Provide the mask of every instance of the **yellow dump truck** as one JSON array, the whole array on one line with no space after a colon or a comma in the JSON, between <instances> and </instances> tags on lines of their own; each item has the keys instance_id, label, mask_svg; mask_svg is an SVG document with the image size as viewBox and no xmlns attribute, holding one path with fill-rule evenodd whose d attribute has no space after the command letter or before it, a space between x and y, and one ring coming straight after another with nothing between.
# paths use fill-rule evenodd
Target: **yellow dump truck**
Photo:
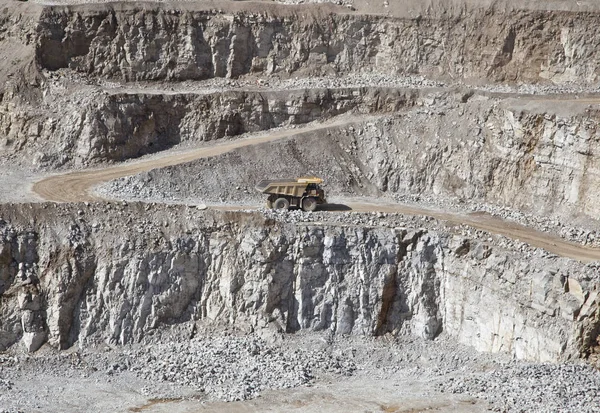
<instances>
[{"instance_id":1,"label":"yellow dump truck","mask_svg":"<svg viewBox=\"0 0 600 413\"><path fill-rule=\"evenodd\" d=\"M324 190L319 186L323 183L323 179L315 177L303 177L295 179L268 179L260 181L255 187L257 191L268 195L267 202L267 207L279 210L288 209L292 207L297 207L301 208L305 211L315 211L318 205L326 203Z\"/></svg>"}]
</instances>

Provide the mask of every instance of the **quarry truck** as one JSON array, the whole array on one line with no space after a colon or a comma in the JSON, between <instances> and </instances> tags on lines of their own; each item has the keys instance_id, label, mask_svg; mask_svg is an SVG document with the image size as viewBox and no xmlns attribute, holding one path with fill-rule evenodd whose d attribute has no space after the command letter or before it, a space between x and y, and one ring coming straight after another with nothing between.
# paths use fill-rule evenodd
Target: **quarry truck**
<instances>
[{"instance_id":1,"label":"quarry truck","mask_svg":"<svg viewBox=\"0 0 600 413\"><path fill-rule=\"evenodd\" d=\"M259 192L268 195L267 202L267 207L277 210L282 210L297 207L301 208L305 211L315 211L318 205L326 203L324 190L319 186L323 183L323 179L315 177L303 177L295 179L266 179L259 182L255 187Z\"/></svg>"}]
</instances>

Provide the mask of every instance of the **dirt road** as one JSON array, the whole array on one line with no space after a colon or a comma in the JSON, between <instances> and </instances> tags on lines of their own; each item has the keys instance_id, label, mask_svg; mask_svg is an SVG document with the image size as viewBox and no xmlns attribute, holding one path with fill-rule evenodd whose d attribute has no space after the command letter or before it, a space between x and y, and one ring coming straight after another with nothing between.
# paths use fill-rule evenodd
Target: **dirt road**
<instances>
[{"instance_id":1,"label":"dirt road","mask_svg":"<svg viewBox=\"0 0 600 413\"><path fill-rule=\"evenodd\" d=\"M159 154L149 159L134 161L111 167L73 172L49 177L41 180L34 184L32 190L44 200L62 202L96 201L103 199L92 193L92 188L104 182L157 168L180 164L203 158L216 156L240 148L267 143L293 136L297 138L303 134L308 134L317 130L338 126L356 121L356 119L346 117L335 121L299 128L281 130L254 137L165 154ZM400 204L357 202L343 202L348 209L359 212L376 212L399 213L410 215L430 216L437 219L458 224L463 224L525 242L533 246L538 247L557 255L574 259L584 262L600 261L600 249L587 247L567 241L562 238L482 213L469 214L441 211ZM214 207L220 209L251 209L257 206L233 205L229 207Z\"/></svg>"},{"instance_id":2,"label":"dirt road","mask_svg":"<svg viewBox=\"0 0 600 413\"><path fill-rule=\"evenodd\" d=\"M155 400L145 405L129 410L136 412L159 413L169 413L174 411L190 413L214 413L226 411L230 413L261 412L279 413L290 412L318 413L361 412L386 412L393 413L431 411L442 413L472 413L489 411L489 405L485 402L458 395L436 393L435 398L431 397L431 385L424 381L411 379L382 381L363 377L328 383L318 382L314 386L264 392L258 399L236 402L208 402L201 405L196 401L174 400Z\"/></svg>"},{"instance_id":3,"label":"dirt road","mask_svg":"<svg viewBox=\"0 0 600 413\"><path fill-rule=\"evenodd\" d=\"M32 191L45 200L59 202L76 202L101 200L102 198L91 193L91 189L95 186L108 181L122 177L136 174L158 168L180 164L199 159L217 156L239 148L266 143L292 136L312 132L319 130L342 125L349 122L348 117L341 120L300 128L288 129L268 133L254 137L236 140L203 147L157 155L145 160L128 162L120 165L103 168L80 171L57 175L46 178L34 183Z\"/></svg>"},{"instance_id":4,"label":"dirt road","mask_svg":"<svg viewBox=\"0 0 600 413\"><path fill-rule=\"evenodd\" d=\"M492 233L502 235L512 239L519 240L557 255L574 259L584 262L591 262L600 260L600 249L587 247L567 241L557 236L539 231L513 222L504 220L486 213L469 213L463 214L441 211L399 204L379 204L357 203L346 203L353 211L372 212L372 211L427 216L457 224L463 224Z\"/></svg>"}]
</instances>

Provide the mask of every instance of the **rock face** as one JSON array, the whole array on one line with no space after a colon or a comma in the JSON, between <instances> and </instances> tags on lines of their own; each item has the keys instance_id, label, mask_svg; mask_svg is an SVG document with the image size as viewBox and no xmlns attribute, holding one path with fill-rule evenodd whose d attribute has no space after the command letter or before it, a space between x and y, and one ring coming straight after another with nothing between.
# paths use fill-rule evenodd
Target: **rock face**
<instances>
[{"instance_id":1,"label":"rock face","mask_svg":"<svg viewBox=\"0 0 600 413\"><path fill-rule=\"evenodd\" d=\"M347 191L399 194L429 193L505 204L519 209L558 215L600 213L598 194L598 153L597 113L580 107L572 111L538 109L500 94L449 89L421 90L348 87L279 91L232 88L226 92L173 93L165 82L239 77L250 74L279 76L328 75L332 78L367 73L420 74L460 84L474 80L591 85L597 80L599 14L528 10L464 9L445 13L431 12L404 18L327 13L328 9L280 8L276 13L203 11L190 4L173 11L159 5L98 6L48 7L0 16L0 52L15 49L14 60L0 63L0 149L3 157L26 158L41 167L50 169L125 160L188 141L204 141L292 124L300 124L349 112L392 116L346 127L312 138L310 149L286 141L272 151L297 169L323 170L321 154L327 153L336 186ZM278 331L327 330L335 334L382 335L388 333L414 335L431 339L443 333L483 351L506 352L520 358L541 361L561 360L598 353L600 326L598 268L549 257L525 257L518 251L504 251L490 241L453 235L442 229L399 228L374 222L366 227L334 223L281 222L256 213L219 213L179 207L103 204L70 206L45 205L0 206L0 349L21 343L30 352L46 343L61 348L98 342L132 343L163 325L192 322L250 330L274 329ZM186 166L183 172L200 177L183 189L195 194L209 181L234 182L242 164L257 166L261 174L272 171L273 158L252 156L253 150ZM150 173L143 179L164 182L164 175L182 173L174 168ZM116 80L148 82L141 85L106 85ZM247 173L240 186L247 188L257 180ZM201 177L208 164L215 176Z\"/></svg>"},{"instance_id":2,"label":"rock face","mask_svg":"<svg viewBox=\"0 0 600 413\"><path fill-rule=\"evenodd\" d=\"M380 335L389 332L433 338L443 332L482 351L509 352L520 358L543 361L559 360L589 354L598 343L598 281L593 268L553 258L524 259L476 239L466 240L439 231L276 222L255 213L219 213L182 207L94 204L87 207L32 206L20 213L3 206L0 251L0 292L2 299L0 342L5 349L21 340L32 351L45 341L62 348L104 340L111 343L132 343L159 326L196 320L215 325L232 325L245 331L271 328L292 333L302 330L329 330L336 334Z\"/></svg>"},{"instance_id":3,"label":"rock face","mask_svg":"<svg viewBox=\"0 0 600 413\"><path fill-rule=\"evenodd\" d=\"M180 80L233 77L255 72L268 74L301 72L318 73L346 73L365 69L394 74L417 73L499 81L538 81L546 79L558 83L577 81L594 82L598 76L599 40L595 35L599 17L597 13L575 13L556 11L537 11L466 7L460 10L425 10L411 18L390 18L382 16L359 16L328 13L329 9L282 8L275 15L268 12L220 14L214 11L200 11L185 7L175 10L130 6L126 8L100 7L93 11L58 7L44 9L38 28L36 57L40 66L52 70L67 68L97 76L130 80Z\"/></svg>"},{"instance_id":4,"label":"rock face","mask_svg":"<svg viewBox=\"0 0 600 413\"><path fill-rule=\"evenodd\" d=\"M394 120L392 128L381 121L378 127L373 126L357 129L352 138L359 164L372 174L371 182L381 190L396 193L430 193L455 197L462 200L476 199L534 213L559 217L586 215L594 219L600 215L598 192L592 189L599 186L600 161L597 155L600 151L600 136L596 125L598 117L597 113L582 109L566 114L549 109L541 112L509 101L500 101L481 96L476 96L466 104L449 101L428 108L418 107Z\"/></svg>"},{"instance_id":5,"label":"rock face","mask_svg":"<svg viewBox=\"0 0 600 413\"><path fill-rule=\"evenodd\" d=\"M121 161L166 149L181 142L190 141L197 142L217 139L289 125L297 125L331 117L354 110L366 113L397 110L413 104L418 91L350 88L334 89L313 89L304 91L260 92L231 91L226 93L200 94L104 94L94 91L88 96L64 104L73 109L67 116L48 117L43 114L15 110L12 105L0 106L0 122L5 128L5 143L12 153L21 155L24 151L32 151L38 167L76 166L111 161Z\"/></svg>"},{"instance_id":6,"label":"rock face","mask_svg":"<svg viewBox=\"0 0 600 413\"><path fill-rule=\"evenodd\" d=\"M396 123L396 136L383 128L338 147L339 169L355 176L343 189L360 190L366 175L376 190L396 194L426 192L497 203L523 210L559 216L578 214L597 217L600 203L595 188L598 184L596 113L581 110L568 114L554 114L502 102L501 97L465 92L460 96L446 96L432 91L373 88L326 88L307 91L229 91L225 93L171 93L166 86L151 82L130 94L116 87L110 92L92 83L114 79L158 81L234 77L244 74L274 75L331 74L337 76L373 72L440 76L457 80L518 81L593 84L596 78L598 14L559 11L480 9L430 10L412 18L331 14L325 7L309 13L302 7L276 8L272 13L202 10L187 5L173 11L163 7L97 5L93 7L48 7L0 17L1 47L19 47L23 54L19 75L12 76L0 95L0 149L4 158L27 159L38 168L51 169L125 160L164 149L181 142L209 140L291 124L299 124L352 111L363 113L394 113L421 104ZM52 76L67 77L77 74L88 78L71 90ZM8 69L0 65L2 80Z\"/></svg>"},{"instance_id":7,"label":"rock face","mask_svg":"<svg viewBox=\"0 0 600 413\"><path fill-rule=\"evenodd\" d=\"M372 101L358 102L336 89L290 94L235 92L213 97L169 93L166 88L147 86L148 92L107 94L92 83L109 79L132 81L193 80L224 77L233 78L247 74L287 76L385 73L392 76L418 74L455 81L507 81L593 84L597 79L598 37L594 35L599 19L597 12L578 13L562 11L479 9L433 9L405 18L332 13L328 5L307 10L300 6L274 7L270 12L229 10L222 12L186 5L174 10L162 6L148 7L133 4L126 6L20 6L0 17L0 46L15 59L0 67L0 80L7 80L0 94L0 149L9 155L26 152L38 167L51 168L125 159L163 149L184 140L215 138L278 126L286 122L297 124L360 107L377 108L380 91L371 93ZM62 78L77 74L90 81L77 84L78 93L70 85L53 85L53 73Z\"/></svg>"}]
</instances>

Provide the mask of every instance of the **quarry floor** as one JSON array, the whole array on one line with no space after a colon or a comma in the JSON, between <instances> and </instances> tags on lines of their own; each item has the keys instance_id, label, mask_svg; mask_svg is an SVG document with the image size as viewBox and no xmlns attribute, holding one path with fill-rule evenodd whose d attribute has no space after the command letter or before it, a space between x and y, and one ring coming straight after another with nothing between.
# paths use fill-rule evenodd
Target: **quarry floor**
<instances>
[{"instance_id":1,"label":"quarry floor","mask_svg":"<svg viewBox=\"0 0 600 413\"><path fill-rule=\"evenodd\" d=\"M363 412L471 412L524 410L531 411L594 411L593 390L600 382L596 371L583 366L522 363L500 355L482 354L442 336L433 341L387 336L376 338L340 337L333 340L326 334L302 334L286 337L269 335L251 339L264 351L272 348L287 357L310 349L335 361L336 368L332 369L316 359L303 359L314 377L301 385L286 383L286 378L261 382L267 388L248 400L238 400L238 377L250 371L250 361L234 334L212 332L212 336L200 340L184 338L177 334L164 334L151 343L130 346L81 350L74 348L59 353L46 346L34 355L1 356L3 364L0 399L0 411L53 412L76 411L163 412L327 412L336 413L352 411ZM201 360L202 364L219 370L223 382L195 381L188 366ZM231 347L239 360L228 360L209 340ZM157 379L163 371L175 371L175 377L167 381ZM297 366L288 359L282 366L293 371ZM161 353L158 361L146 362L149 355ZM262 368L275 369L282 367L275 362ZM217 398L208 388L223 390ZM565 387L559 380L571 383Z\"/></svg>"}]
</instances>

